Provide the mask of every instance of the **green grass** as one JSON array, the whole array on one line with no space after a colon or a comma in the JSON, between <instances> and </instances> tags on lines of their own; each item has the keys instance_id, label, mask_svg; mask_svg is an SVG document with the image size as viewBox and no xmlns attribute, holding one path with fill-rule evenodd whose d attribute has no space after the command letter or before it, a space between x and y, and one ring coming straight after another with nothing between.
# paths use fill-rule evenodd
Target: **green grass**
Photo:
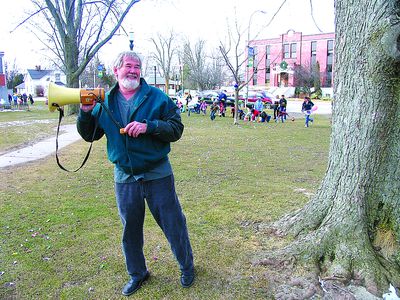
<instances>
[{"instance_id":1,"label":"green grass","mask_svg":"<svg viewBox=\"0 0 400 300\"><path fill-rule=\"evenodd\" d=\"M30 107L29 111L25 110L5 111L0 111L0 154L11 149L33 143L48 137L54 135L58 123L59 113L58 111L50 112L44 102L35 102L35 104ZM75 118L72 116L67 116L63 119L62 124L74 122Z\"/></svg>"},{"instance_id":2,"label":"green grass","mask_svg":"<svg viewBox=\"0 0 400 300\"><path fill-rule=\"evenodd\" d=\"M265 235L257 231L257 224L275 220L288 211L301 207L309 198L301 191L314 192L318 187L326 169L330 130L330 119L316 115L313 127L304 128L303 118L282 124L242 123L238 126L232 125L232 118L218 118L212 123L208 117L193 114L189 117L183 115L185 130L182 139L172 145L170 158L174 171L178 195L186 216L195 259L197 278L194 286L185 290L179 286L179 271L165 238L150 214L146 210L145 231L145 254L152 277L131 299L270 299L264 267L255 266L251 263L263 250L274 245L267 244ZM112 168L106 157L105 139L94 144L94 149L85 167L77 173L66 173L58 168L53 155L42 160L0 171L2 198L0 205L1 216L0 273L0 299L122 299L121 288L128 279L120 246L121 227L114 198ZM60 151L60 158L63 165L71 170L79 166L88 148L88 143L80 141ZM45 131L52 132L56 123L51 123ZM17 145L22 142L12 136L8 137ZM18 117L22 119L31 114L27 113Z\"/></svg>"}]
</instances>

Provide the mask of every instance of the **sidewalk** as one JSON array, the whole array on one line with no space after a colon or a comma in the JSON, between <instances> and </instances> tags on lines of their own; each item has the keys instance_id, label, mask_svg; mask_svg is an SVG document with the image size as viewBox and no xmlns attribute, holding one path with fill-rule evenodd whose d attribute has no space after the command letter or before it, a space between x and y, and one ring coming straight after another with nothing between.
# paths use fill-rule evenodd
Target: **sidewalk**
<instances>
[{"instance_id":1,"label":"sidewalk","mask_svg":"<svg viewBox=\"0 0 400 300\"><path fill-rule=\"evenodd\" d=\"M56 147L56 134L53 135L55 136L32 145L16 150L12 152L6 153L0 156L0 168L4 168L15 165L20 164L39 159L49 156L51 154L55 153ZM60 127L60 131L67 131L61 134L60 134L58 139L59 149L69 145L77 141L81 138L77 131L75 123L70 125L64 125Z\"/></svg>"}]
</instances>

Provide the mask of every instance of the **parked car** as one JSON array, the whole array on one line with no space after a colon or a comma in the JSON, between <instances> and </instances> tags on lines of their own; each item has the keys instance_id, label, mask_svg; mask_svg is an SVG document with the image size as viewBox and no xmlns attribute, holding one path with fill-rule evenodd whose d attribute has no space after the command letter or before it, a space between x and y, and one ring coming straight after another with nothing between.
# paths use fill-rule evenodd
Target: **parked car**
<instances>
[{"instance_id":1,"label":"parked car","mask_svg":"<svg viewBox=\"0 0 400 300\"><path fill-rule=\"evenodd\" d=\"M252 107L257 100L260 99L264 104L266 108L270 108L273 102L273 98L272 95L269 95L265 92L253 91L249 91L247 97L248 97L248 101L247 105L248 107ZM246 97L246 93L242 93L240 94L239 95L239 100L244 101L245 101Z\"/></svg>"},{"instance_id":2,"label":"parked car","mask_svg":"<svg viewBox=\"0 0 400 300\"><path fill-rule=\"evenodd\" d=\"M217 98L218 100L218 92L213 90L205 90L200 92L199 92L198 96L199 100L206 101L207 104L212 104Z\"/></svg>"}]
</instances>

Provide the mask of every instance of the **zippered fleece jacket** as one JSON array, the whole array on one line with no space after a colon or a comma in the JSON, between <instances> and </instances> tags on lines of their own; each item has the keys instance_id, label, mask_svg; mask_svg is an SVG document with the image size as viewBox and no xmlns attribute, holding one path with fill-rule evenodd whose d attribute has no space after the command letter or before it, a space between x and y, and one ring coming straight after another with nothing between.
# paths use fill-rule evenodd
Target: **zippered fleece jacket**
<instances>
[{"instance_id":1,"label":"zippered fleece jacket","mask_svg":"<svg viewBox=\"0 0 400 300\"><path fill-rule=\"evenodd\" d=\"M107 151L109 160L123 169L126 173L135 175L147 172L166 160L170 149L170 143L180 139L184 130L184 126L182 123L179 109L171 99L163 92L159 89L148 85L142 77L140 83L140 88L137 95L136 103L129 118L129 122L136 121L148 124L145 134L141 134L136 138L120 133L122 121L118 104L116 100L116 94L118 91L118 84L112 87L110 91L106 93L103 105L108 108L108 113L98 102L91 112L86 112L80 111L77 121L77 129L82 138L86 141L99 140L105 133L107 140ZM95 133L96 121L98 123L97 128ZM113 118L108 115L112 114Z\"/></svg>"}]
</instances>

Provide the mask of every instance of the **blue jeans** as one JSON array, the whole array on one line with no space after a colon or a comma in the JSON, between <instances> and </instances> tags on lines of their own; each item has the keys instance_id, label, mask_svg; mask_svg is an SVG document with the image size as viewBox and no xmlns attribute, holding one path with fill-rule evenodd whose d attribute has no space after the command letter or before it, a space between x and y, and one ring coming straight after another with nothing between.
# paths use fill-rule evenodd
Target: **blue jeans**
<instances>
[{"instance_id":1,"label":"blue jeans","mask_svg":"<svg viewBox=\"0 0 400 300\"><path fill-rule=\"evenodd\" d=\"M305 115L305 124L308 128L310 120L312 123L313 121L312 117L311 119L311 114L308 110Z\"/></svg>"},{"instance_id":2,"label":"blue jeans","mask_svg":"<svg viewBox=\"0 0 400 300\"><path fill-rule=\"evenodd\" d=\"M211 111L210 114L210 119L213 120L215 119L215 111Z\"/></svg>"},{"instance_id":3,"label":"blue jeans","mask_svg":"<svg viewBox=\"0 0 400 300\"><path fill-rule=\"evenodd\" d=\"M145 198L150 211L154 218L164 233L170 245L172 251L179 264L181 272L186 275L190 275L194 274L193 256L186 224L186 219L182 211L175 189L174 177L171 175L164 178L148 181L140 181L128 183L115 183L115 193L119 213L123 227L122 243L122 247L125 258L127 271L130 276L135 280L143 279L147 271L143 249L144 240L143 235L143 226L145 214Z\"/></svg>"}]
</instances>

